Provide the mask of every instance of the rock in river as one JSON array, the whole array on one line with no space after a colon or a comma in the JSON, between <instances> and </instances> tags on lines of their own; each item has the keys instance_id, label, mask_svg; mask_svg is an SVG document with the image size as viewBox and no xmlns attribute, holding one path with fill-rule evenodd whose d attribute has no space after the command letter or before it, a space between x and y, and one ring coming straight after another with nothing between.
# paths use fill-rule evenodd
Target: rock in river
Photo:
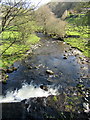
<instances>
[{"instance_id":1,"label":"rock in river","mask_svg":"<svg viewBox=\"0 0 90 120\"><path fill-rule=\"evenodd\" d=\"M51 70L46 70L46 74L47 73L51 75L53 75L55 73Z\"/></svg>"},{"instance_id":2,"label":"rock in river","mask_svg":"<svg viewBox=\"0 0 90 120\"><path fill-rule=\"evenodd\" d=\"M67 56L64 56L63 59L67 59Z\"/></svg>"},{"instance_id":3,"label":"rock in river","mask_svg":"<svg viewBox=\"0 0 90 120\"><path fill-rule=\"evenodd\" d=\"M45 85L40 85L40 88L46 91L48 91L48 87Z\"/></svg>"}]
</instances>

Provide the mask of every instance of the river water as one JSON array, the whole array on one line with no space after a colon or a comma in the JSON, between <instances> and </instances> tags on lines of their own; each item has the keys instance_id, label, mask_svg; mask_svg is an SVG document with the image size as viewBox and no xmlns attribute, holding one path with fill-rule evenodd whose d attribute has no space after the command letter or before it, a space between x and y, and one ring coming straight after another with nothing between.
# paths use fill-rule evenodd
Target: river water
<instances>
[{"instance_id":1,"label":"river water","mask_svg":"<svg viewBox=\"0 0 90 120\"><path fill-rule=\"evenodd\" d=\"M48 36L43 35L42 33L38 33L38 35L41 39L41 41L40 45L34 47L33 52L34 53L23 60L14 64L17 68L18 65L18 70L13 72L14 73L9 73L9 78L6 85L2 85L2 96L0 96L0 103L9 103L10 106L12 105L10 103L19 102L25 99L27 99L35 97L46 97L50 95L55 95L60 93L64 91L65 92L67 93L68 88L74 87L79 83L83 76L87 76L88 74L88 66L85 64L80 64L79 61L78 57L74 54L76 51L76 54L81 53L75 49L72 48L64 42L60 41L56 39L53 39ZM43 85L47 86L48 90L49 91L46 91L40 88L40 85ZM88 86L89 88L88 80L84 79L83 82L87 88ZM54 72L53 76L45 72L48 70L50 70ZM83 70L81 69L84 68Z\"/></svg>"}]
</instances>

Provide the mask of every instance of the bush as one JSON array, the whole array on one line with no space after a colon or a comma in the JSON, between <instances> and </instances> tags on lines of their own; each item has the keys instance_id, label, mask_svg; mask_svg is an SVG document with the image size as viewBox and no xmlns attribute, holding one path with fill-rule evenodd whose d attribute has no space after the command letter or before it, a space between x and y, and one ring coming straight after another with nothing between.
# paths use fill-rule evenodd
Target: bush
<instances>
[{"instance_id":1,"label":"bush","mask_svg":"<svg viewBox=\"0 0 90 120\"><path fill-rule=\"evenodd\" d=\"M44 5L46 6L44 6L40 8L36 11L36 17L38 25L42 26L44 34L45 33L47 33L53 36L56 36L61 38L64 37L65 33L65 30L66 22L57 18L56 17L51 11L48 7L49 6Z\"/></svg>"}]
</instances>

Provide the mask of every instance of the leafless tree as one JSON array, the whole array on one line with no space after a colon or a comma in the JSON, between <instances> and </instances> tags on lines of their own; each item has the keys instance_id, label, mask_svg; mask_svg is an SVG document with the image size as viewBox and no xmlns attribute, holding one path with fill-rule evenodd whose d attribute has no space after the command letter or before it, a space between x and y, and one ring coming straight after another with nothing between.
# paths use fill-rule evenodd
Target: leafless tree
<instances>
[{"instance_id":1,"label":"leafless tree","mask_svg":"<svg viewBox=\"0 0 90 120\"><path fill-rule=\"evenodd\" d=\"M1 0L0 3L1 10L0 13L1 11L0 20L0 34L1 34L6 31L12 31L13 34L14 31L18 31L20 33L18 41L19 40L25 40L25 38L27 38L29 33L30 35L32 30L32 29L30 24L29 24L33 19L34 10L38 7L38 5L40 2L35 6L33 6L32 2L29 0L8 0L4 1L6 0ZM17 38L13 39L11 43L1 54L1 55L10 47L17 41L16 39ZM16 28L18 29L15 29ZM3 36L2 37L3 39Z\"/></svg>"},{"instance_id":2,"label":"leafless tree","mask_svg":"<svg viewBox=\"0 0 90 120\"><path fill-rule=\"evenodd\" d=\"M1 23L2 27L2 28L0 32L5 31L12 22L13 20L19 16L20 17L21 16L25 16L30 14L31 13L31 9L32 11L33 9L31 5L31 2L29 1L23 0L25 1L20 0L17 2L15 1L17 0L15 0L12 2L8 0L6 1L8 2L3 2L3 0L2 0L1 5L1 21L2 25Z\"/></svg>"},{"instance_id":3,"label":"leafless tree","mask_svg":"<svg viewBox=\"0 0 90 120\"><path fill-rule=\"evenodd\" d=\"M36 13L37 19L36 17L38 24L39 22L39 25L43 26L43 31L46 33L60 37L64 37L65 32L65 28L66 22L63 21L55 17L57 16L53 15L55 14L51 12L50 8L46 5L41 7L36 11Z\"/></svg>"}]
</instances>

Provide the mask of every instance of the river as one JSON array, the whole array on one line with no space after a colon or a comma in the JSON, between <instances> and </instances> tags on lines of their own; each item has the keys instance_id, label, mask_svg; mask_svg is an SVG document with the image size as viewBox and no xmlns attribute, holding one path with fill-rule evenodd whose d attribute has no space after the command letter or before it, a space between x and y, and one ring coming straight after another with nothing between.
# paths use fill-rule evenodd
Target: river
<instances>
[{"instance_id":1,"label":"river","mask_svg":"<svg viewBox=\"0 0 90 120\"><path fill-rule=\"evenodd\" d=\"M5 112L8 114L12 113L11 115L6 115L9 116L11 119L13 116L12 109L12 108L17 110L16 111L15 113L17 117L18 116L17 113L20 112L19 116L19 120L20 119L25 119L25 116L23 116L23 111L24 111L25 114L26 112L24 109L21 113L17 108L20 109L22 109L22 104L19 103L23 100L36 97L47 97L50 95L57 95L63 92L68 93L68 89L74 87L81 81L83 82L83 83L87 88L90 87L89 85L89 81L88 79L84 79L82 78L87 78L88 74L88 64L81 64L80 61L79 57L80 55L83 56L80 51L68 45L64 42L50 37L41 33L38 33L38 35L41 39L41 41L40 45L35 46L33 50L33 54L29 56L23 60L15 63L14 64L15 67L18 67L18 70L8 74L9 76L9 80L8 78L7 84L4 85L3 83L2 88L2 96L0 96L0 103L3 103L3 115L5 118L6 120L5 113ZM48 90L46 91L40 88L41 85L47 86ZM45 72L48 70L50 70L54 73L52 74ZM9 111L7 113L6 108L8 109L9 107ZM20 118L20 115L24 117L22 117Z\"/></svg>"}]
</instances>

